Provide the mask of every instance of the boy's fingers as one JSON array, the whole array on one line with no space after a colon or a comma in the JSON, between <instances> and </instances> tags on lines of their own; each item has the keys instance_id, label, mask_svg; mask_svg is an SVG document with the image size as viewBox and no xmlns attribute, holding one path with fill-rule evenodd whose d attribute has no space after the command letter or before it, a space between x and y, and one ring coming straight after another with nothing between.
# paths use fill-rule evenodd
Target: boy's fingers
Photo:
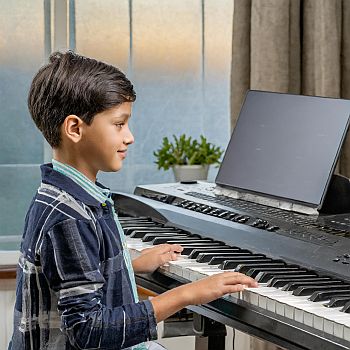
<instances>
[{"instance_id":1,"label":"boy's fingers","mask_svg":"<svg viewBox=\"0 0 350 350\"><path fill-rule=\"evenodd\" d=\"M170 261L174 260L171 253L167 252L168 253L163 254L160 256L162 264L164 264Z\"/></svg>"},{"instance_id":2,"label":"boy's fingers","mask_svg":"<svg viewBox=\"0 0 350 350\"><path fill-rule=\"evenodd\" d=\"M177 260L178 254L173 252L171 254L170 252L171 260Z\"/></svg>"},{"instance_id":3,"label":"boy's fingers","mask_svg":"<svg viewBox=\"0 0 350 350\"><path fill-rule=\"evenodd\" d=\"M180 253L182 252L184 248L181 245L177 244L172 244L171 243L170 248L173 252L177 252Z\"/></svg>"},{"instance_id":4,"label":"boy's fingers","mask_svg":"<svg viewBox=\"0 0 350 350\"><path fill-rule=\"evenodd\" d=\"M225 282L225 284L236 285L240 284L245 285L248 287L257 287L258 285L258 284L255 280L250 277L246 276L242 274L240 274L236 275L224 276Z\"/></svg>"},{"instance_id":5,"label":"boy's fingers","mask_svg":"<svg viewBox=\"0 0 350 350\"><path fill-rule=\"evenodd\" d=\"M172 252L179 252L179 253L183 251L183 247L180 246L182 245L174 244L162 244L157 247L158 248L157 251L161 254Z\"/></svg>"},{"instance_id":6,"label":"boy's fingers","mask_svg":"<svg viewBox=\"0 0 350 350\"><path fill-rule=\"evenodd\" d=\"M236 284L234 285L230 285L226 286L225 290L224 291L225 294L233 293L243 291L246 287L245 285L241 284Z\"/></svg>"},{"instance_id":7,"label":"boy's fingers","mask_svg":"<svg viewBox=\"0 0 350 350\"><path fill-rule=\"evenodd\" d=\"M147 248L143 249L141 253L157 253L162 254L170 250L170 245L168 244L161 244L150 248Z\"/></svg>"},{"instance_id":8,"label":"boy's fingers","mask_svg":"<svg viewBox=\"0 0 350 350\"><path fill-rule=\"evenodd\" d=\"M160 255L161 263L162 265L170 261L172 261L177 260L178 254L174 252L168 251L169 252L165 252L165 253Z\"/></svg>"},{"instance_id":9,"label":"boy's fingers","mask_svg":"<svg viewBox=\"0 0 350 350\"><path fill-rule=\"evenodd\" d=\"M243 284L249 287L257 287L258 283L252 278L241 273L235 272L224 272L221 274L215 275L220 278L223 277L225 285L230 285Z\"/></svg>"},{"instance_id":10,"label":"boy's fingers","mask_svg":"<svg viewBox=\"0 0 350 350\"><path fill-rule=\"evenodd\" d=\"M171 245L169 244L161 244L157 246L153 249L156 250L158 253L163 254L169 252L171 249Z\"/></svg>"}]
</instances>

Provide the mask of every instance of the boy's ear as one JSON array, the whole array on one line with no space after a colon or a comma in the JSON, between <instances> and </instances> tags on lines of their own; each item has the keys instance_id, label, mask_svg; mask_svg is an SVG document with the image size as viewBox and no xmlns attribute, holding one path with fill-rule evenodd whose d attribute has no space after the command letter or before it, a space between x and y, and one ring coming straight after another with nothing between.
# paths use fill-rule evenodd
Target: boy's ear
<instances>
[{"instance_id":1,"label":"boy's ear","mask_svg":"<svg viewBox=\"0 0 350 350\"><path fill-rule=\"evenodd\" d=\"M66 137L75 143L79 142L82 136L82 126L84 123L82 119L75 115L68 115L65 119L63 124L62 127L62 133L64 133L65 137Z\"/></svg>"}]
</instances>

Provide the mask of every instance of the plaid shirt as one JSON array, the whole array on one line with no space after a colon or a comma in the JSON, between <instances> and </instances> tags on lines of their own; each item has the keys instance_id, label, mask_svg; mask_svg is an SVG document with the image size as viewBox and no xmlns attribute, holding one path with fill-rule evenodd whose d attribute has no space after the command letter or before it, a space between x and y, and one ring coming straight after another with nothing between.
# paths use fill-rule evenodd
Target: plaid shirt
<instances>
[{"instance_id":1,"label":"plaid shirt","mask_svg":"<svg viewBox=\"0 0 350 350\"><path fill-rule=\"evenodd\" d=\"M107 349L118 349L127 348L157 337L156 322L152 305L149 301L138 302L133 291L134 287L122 242L120 228L115 220L113 206L109 200L103 203L71 178L55 170L50 164L41 166L42 182L30 206L25 221L25 227L21 247L21 254L17 275L17 293L14 314L14 331L9 350Z\"/></svg>"}]
</instances>

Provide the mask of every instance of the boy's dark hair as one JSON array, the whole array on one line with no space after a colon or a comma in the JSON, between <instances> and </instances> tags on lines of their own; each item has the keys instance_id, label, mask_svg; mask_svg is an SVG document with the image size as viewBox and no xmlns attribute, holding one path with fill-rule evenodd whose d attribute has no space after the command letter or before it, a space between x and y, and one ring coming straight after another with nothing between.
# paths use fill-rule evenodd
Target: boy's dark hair
<instances>
[{"instance_id":1,"label":"boy's dark hair","mask_svg":"<svg viewBox=\"0 0 350 350\"><path fill-rule=\"evenodd\" d=\"M69 51L64 53L58 52L51 54L48 64L42 67L35 76L31 85L28 98L28 107L35 124L52 147L58 147L61 139L60 128L66 117L73 114L79 116L85 123L90 124L96 114L119 105L124 102L135 102L136 96L132 84L120 70L111 65Z\"/></svg>"}]
</instances>

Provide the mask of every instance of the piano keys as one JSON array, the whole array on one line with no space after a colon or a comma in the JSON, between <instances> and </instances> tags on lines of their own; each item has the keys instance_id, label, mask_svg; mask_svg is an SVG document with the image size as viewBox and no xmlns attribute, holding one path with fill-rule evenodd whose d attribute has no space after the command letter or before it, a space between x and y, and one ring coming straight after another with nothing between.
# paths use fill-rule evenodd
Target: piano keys
<instances>
[{"instance_id":1,"label":"piano keys","mask_svg":"<svg viewBox=\"0 0 350 350\"><path fill-rule=\"evenodd\" d=\"M143 283L147 287L152 286L157 293L175 286L228 270L239 271L255 278L259 283L259 288L248 288L242 292L227 296L205 306L193 306L192 310L202 312L216 320L290 349L350 349L350 277L349 270L344 268L345 264L331 266L317 263L322 259L328 262L339 256L341 261L346 261L345 252L350 252L348 242L342 241L344 250L330 252L329 246L322 244L315 247L312 242L290 238L286 240L286 236L275 234L284 225L280 223L266 225L266 220L259 226L246 224L256 222L251 213L239 213L240 221L227 220L227 213L221 217L183 208L173 207L169 204L133 195L118 195L116 199L116 208L120 215L120 220L127 236L127 243L132 255L136 256L145 248L164 243L179 243L185 248L180 258L159 269L155 274L144 276L136 276L138 283ZM301 260L298 250L303 245L302 253L305 254ZM141 217L145 212L155 214ZM164 276L167 283L161 283ZM326 237L330 241L336 238ZM121 215L132 215L127 218ZM274 226L274 230L266 229ZM342 265L343 269L335 268Z\"/></svg>"}]
</instances>

